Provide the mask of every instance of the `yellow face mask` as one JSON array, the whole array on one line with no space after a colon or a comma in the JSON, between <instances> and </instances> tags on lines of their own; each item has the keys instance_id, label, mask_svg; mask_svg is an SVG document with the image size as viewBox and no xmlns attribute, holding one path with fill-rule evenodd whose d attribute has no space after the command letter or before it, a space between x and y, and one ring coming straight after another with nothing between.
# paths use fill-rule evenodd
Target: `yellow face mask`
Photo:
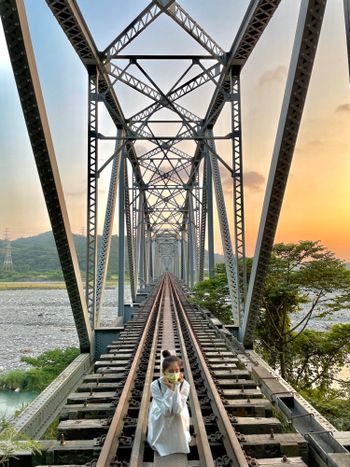
<instances>
[{"instance_id":1,"label":"yellow face mask","mask_svg":"<svg viewBox=\"0 0 350 467\"><path fill-rule=\"evenodd\" d=\"M175 383L179 380L180 374L180 372L176 372L174 373L166 373L164 374L167 380L171 383Z\"/></svg>"}]
</instances>

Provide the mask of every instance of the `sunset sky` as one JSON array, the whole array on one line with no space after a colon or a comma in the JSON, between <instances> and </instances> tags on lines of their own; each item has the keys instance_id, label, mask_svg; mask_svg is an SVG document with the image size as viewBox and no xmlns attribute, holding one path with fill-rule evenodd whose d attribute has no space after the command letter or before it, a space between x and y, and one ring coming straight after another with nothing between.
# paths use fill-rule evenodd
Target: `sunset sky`
<instances>
[{"instance_id":1,"label":"sunset sky","mask_svg":"<svg viewBox=\"0 0 350 467\"><path fill-rule=\"evenodd\" d=\"M343 259L350 261L350 96L342 0L328 0L320 41L278 228L276 241L295 242L302 239L319 240ZM80 233L86 222L86 140L87 118L87 77L85 69L44 1L26 0L25 3L43 92L73 231ZM247 253L253 255L266 182L268 174L300 4L300 0L282 0L281 4L242 73L242 95ZM50 226L8 56L3 32L0 25L0 237L5 228L9 228L12 239L50 230ZM202 25L225 50L229 49L249 0L179 0L180 4ZM79 5L100 49L104 49L111 41L149 2L138 0L127 2L109 0L78 0ZM203 53L203 49L164 14L124 51L132 53ZM142 106L142 100L132 99L122 88L118 97L127 117ZM205 113L213 88L207 87L207 100L186 99L186 105L201 116ZM224 134L231 130L228 109L224 109L215 129L217 134ZM166 91L176 79L175 71L171 66L162 75L160 80ZM228 212L231 219L232 208L230 193L232 179L223 171ZM217 145L218 151L226 161L231 162L230 143L220 141ZM101 206L104 207L109 171L105 172L100 181ZM111 142L101 146L101 162L111 154ZM113 127L105 116L105 134L113 134ZM216 223L216 251L222 252L218 228ZM157 77L158 68L152 70Z\"/></svg>"}]
</instances>

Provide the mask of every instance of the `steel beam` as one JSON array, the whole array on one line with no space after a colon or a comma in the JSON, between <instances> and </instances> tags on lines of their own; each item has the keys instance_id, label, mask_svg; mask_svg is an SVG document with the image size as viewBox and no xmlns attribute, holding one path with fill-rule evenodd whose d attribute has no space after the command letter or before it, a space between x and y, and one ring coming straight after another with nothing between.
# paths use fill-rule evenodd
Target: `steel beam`
<instances>
[{"instance_id":1,"label":"steel beam","mask_svg":"<svg viewBox=\"0 0 350 467\"><path fill-rule=\"evenodd\" d=\"M97 276L98 232L97 233L98 223L98 140L97 136L98 132L98 71L95 66L88 69L88 146L87 169L87 230L86 279L86 283L85 292L91 326L95 329L97 320L96 305L96 296Z\"/></svg>"},{"instance_id":2,"label":"steel beam","mask_svg":"<svg viewBox=\"0 0 350 467\"><path fill-rule=\"evenodd\" d=\"M271 166L265 195L254 258L245 307L244 321L240 330L240 339L246 347L251 347L253 343L253 337L262 297L264 282L267 272L289 172L296 143L315 56L326 4L326 0L302 0L287 81L273 153Z\"/></svg>"},{"instance_id":3,"label":"steel beam","mask_svg":"<svg viewBox=\"0 0 350 467\"><path fill-rule=\"evenodd\" d=\"M181 97L181 93L175 94L174 100L163 95L156 89L127 72L116 65L112 65L109 75L113 77L117 80L122 82L130 87L135 90L153 100L160 105L165 98L172 103L172 106L183 119L188 119L198 123L202 120L196 115L180 105L174 102L177 98ZM166 105L165 101L162 105ZM132 118L135 119L135 116Z\"/></svg>"},{"instance_id":4,"label":"steel beam","mask_svg":"<svg viewBox=\"0 0 350 467\"><path fill-rule=\"evenodd\" d=\"M125 172L126 158L125 149L122 152L122 158L120 166L119 177L119 224L118 253L118 316L122 317L124 323L124 292L125 280L124 282L125 274L125 214L124 210L125 202Z\"/></svg>"},{"instance_id":5,"label":"steel beam","mask_svg":"<svg viewBox=\"0 0 350 467\"><path fill-rule=\"evenodd\" d=\"M58 415L60 411L66 403L69 394L76 390L77 386L81 383L83 376L91 371L91 354L84 353L79 355L26 407L22 412L11 421L11 425L20 433L37 440L41 439L43 435L54 420Z\"/></svg>"},{"instance_id":6,"label":"steel beam","mask_svg":"<svg viewBox=\"0 0 350 467\"><path fill-rule=\"evenodd\" d=\"M132 234L132 222L130 210L129 184L127 165L127 162L125 165L124 183L125 191L124 201L125 199L125 206L124 206L126 226L127 242L128 257L129 271L130 282L131 296L133 303L136 299L136 294L135 273L134 266L135 262L134 257L134 244Z\"/></svg>"},{"instance_id":7,"label":"steel beam","mask_svg":"<svg viewBox=\"0 0 350 467\"><path fill-rule=\"evenodd\" d=\"M206 187L207 207L208 225L207 229L208 243L208 273L210 278L214 277L215 273L215 266L214 243L214 227L213 204L213 190L212 171L209 151L207 147L205 150L206 172Z\"/></svg>"},{"instance_id":8,"label":"steel beam","mask_svg":"<svg viewBox=\"0 0 350 467\"><path fill-rule=\"evenodd\" d=\"M127 46L141 33L162 13L162 10L156 1L152 1L112 42L107 47L104 51L104 54L108 60L112 60L113 56L118 56L119 53Z\"/></svg>"},{"instance_id":9,"label":"steel beam","mask_svg":"<svg viewBox=\"0 0 350 467\"><path fill-rule=\"evenodd\" d=\"M189 203L188 210L189 208L188 217L188 269L189 285L192 289L195 282L196 248L195 241L196 243L195 234L194 218L193 205L193 197L191 192L189 195Z\"/></svg>"},{"instance_id":10,"label":"steel beam","mask_svg":"<svg viewBox=\"0 0 350 467\"><path fill-rule=\"evenodd\" d=\"M230 71L233 66L241 70L244 66L262 34L269 23L281 0L251 0L235 38L229 51L226 56L225 64L208 108L200 130L202 134L207 129L212 128L215 124L218 118L230 92ZM202 150L198 145L193 158L193 171L198 164L202 156Z\"/></svg>"},{"instance_id":11,"label":"steel beam","mask_svg":"<svg viewBox=\"0 0 350 467\"><path fill-rule=\"evenodd\" d=\"M46 0L46 2L84 65L88 69L89 66L93 65L97 67L99 72L99 81L98 86L100 95L112 120L117 128L121 127L128 132L128 126L115 92L108 75L107 70L91 34L78 6L76 0ZM131 163L138 184L142 187L143 183L141 172L137 161L137 157L132 143L127 141L127 155Z\"/></svg>"},{"instance_id":12,"label":"steel beam","mask_svg":"<svg viewBox=\"0 0 350 467\"><path fill-rule=\"evenodd\" d=\"M122 158L121 152L119 150L121 144L117 142L115 149L115 155L112 166L108 196L105 216L103 233L100 248L99 246L97 279L96 298L96 312L95 327L99 325L99 316L102 303L110 255L110 250L115 211L119 177L120 166L120 162ZM118 132L118 134L122 132L121 128Z\"/></svg>"},{"instance_id":13,"label":"steel beam","mask_svg":"<svg viewBox=\"0 0 350 467\"><path fill-rule=\"evenodd\" d=\"M220 229L223 252L224 252L226 270L231 304L233 323L235 327L239 327L240 322L239 305L238 273L235 260L233 256L231 238L226 209L225 200L223 192L221 178L217 159L215 155L216 150L214 140L210 139L208 144L213 151L209 150L210 159L216 198L216 202ZM212 130L208 130L210 136L212 134Z\"/></svg>"},{"instance_id":14,"label":"steel beam","mask_svg":"<svg viewBox=\"0 0 350 467\"><path fill-rule=\"evenodd\" d=\"M148 229L149 239L149 281L150 283L153 282L154 278L153 258L153 246L152 233L150 229Z\"/></svg>"},{"instance_id":15,"label":"steel beam","mask_svg":"<svg viewBox=\"0 0 350 467\"><path fill-rule=\"evenodd\" d=\"M236 36L228 53L225 65L210 103L204 121L204 128L209 125L213 126L216 122L226 101L226 97L230 92L230 75L232 67L237 67L240 71L245 64L280 3L281 0L251 0Z\"/></svg>"},{"instance_id":16,"label":"steel beam","mask_svg":"<svg viewBox=\"0 0 350 467\"><path fill-rule=\"evenodd\" d=\"M197 89L208 82L214 80L221 72L221 67L218 63L209 68L192 78L185 83L169 91L166 96L169 100L173 102L180 98ZM154 113L164 106L165 102L159 102L151 105L140 111L132 116L129 120L133 122L138 121L143 121L150 118ZM195 118L190 122L195 123L199 123L200 121L199 117L195 116Z\"/></svg>"},{"instance_id":17,"label":"steel beam","mask_svg":"<svg viewBox=\"0 0 350 467\"><path fill-rule=\"evenodd\" d=\"M182 60L194 61L196 62L202 60L217 60L216 58L210 55L188 54L119 54L119 53L110 57L113 59L126 60L132 61L141 60L179 60L184 61Z\"/></svg>"},{"instance_id":18,"label":"steel beam","mask_svg":"<svg viewBox=\"0 0 350 467\"><path fill-rule=\"evenodd\" d=\"M200 249L201 237L200 239L201 233L200 212L201 204L200 200L199 179L199 171L197 171L196 178L196 182L193 190L192 191L194 200L194 218L195 222L194 226L195 234L195 255L196 261L195 259L196 270L195 281L197 282L199 281L200 267Z\"/></svg>"},{"instance_id":19,"label":"steel beam","mask_svg":"<svg viewBox=\"0 0 350 467\"><path fill-rule=\"evenodd\" d=\"M224 51L194 19L175 1L170 6L166 11L167 16L168 15L176 22L194 39L214 57L218 60L222 60L224 56Z\"/></svg>"},{"instance_id":20,"label":"steel beam","mask_svg":"<svg viewBox=\"0 0 350 467\"><path fill-rule=\"evenodd\" d=\"M142 202L142 211L141 209L139 220L140 224L139 247L139 276L140 290L143 290L145 285L145 231L144 206L144 202Z\"/></svg>"},{"instance_id":21,"label":"steel beam","mask_svg":"<svg viewBox=\"0 0 350 467\"><path fill-rule=\"evenodd\" d=\"M80 347L83 352L90 352L91 329L80 274L79 266L71 230L60 177L54 150L34 55L23 0L1 0L0 5L1 17L12 66L27 127L40 180L64 277L79 339Z\"/></svg>"},{"instance_id":22,"label":"steel beam","mask_svg":"<svg viewBox=\"0 0 350 467\"><path fill-rule=\"evenodd\" d=\"M236 74L234 68L231 71L231 114L232 136L232 143L233 197L234 227L235 252L236 268L237 268L240 294L240 316L242 317L247 290L247 275L245 245L245 232L244 209L243 174L242 142L241 109L240 76Z\"/></svg>"},{"instance_id":23,"label":"steel beam","mask_svg":"<svg viewBox=\"0 0 350 467\"><path fill-rule=\"evenodd\" d=\"M199 255L199 271L198 278L199 282L204 281L204 273L205 251L206 228L207 226L207 170L206 166L207 164L207 160L208 159L204 158L203 169L203 182L202 202L201 206L200 227L200 232Z\"/></svg>"},{"instance_id":24,"label":"steel beam","mask_svg":"<svg viewBox=\"0 0 350 467\"><path fill-rule=\"evenodd\" d=\"M183 282L185 279L185 244L184 235L184 231L182 228L181 232L180 249L180 277Z\"/></svg>"},{"instance_id":25,"label":"steel beam","mask_svg":"<svg viewBox=\"0 0 350 467\"><path fill-rule=\"evenodd\" d=\"M140 259L141 253L140 249L141 243L142 229L143 205L143 201L144 197L141 193L138 199L138 206L136 220L136 246L135 250L136 254L136 264L135 273L137 280L136 289L139 290L141 286L140 279Z\"/></svg>"}]
</instances>

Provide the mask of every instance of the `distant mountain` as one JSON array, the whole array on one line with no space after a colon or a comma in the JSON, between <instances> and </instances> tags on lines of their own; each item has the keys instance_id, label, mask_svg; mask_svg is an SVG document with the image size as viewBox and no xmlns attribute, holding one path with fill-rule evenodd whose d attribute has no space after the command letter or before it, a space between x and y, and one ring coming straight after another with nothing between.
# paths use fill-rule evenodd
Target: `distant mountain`
<instances>
[{"instance_id":1,"label":"distant mountain","mask_svg":"<svg viewBox=\"0 0 350 467\"><path fill-rule=\"evenodd\" d=\"M35 271L38 272L46 272L61 269L56 247L52 231L49 231L35 236L16 239L11 242L12 248L12 258L15 271L26 273ZM81 235L73 234L74 241L81 271L85 271L86 267L86 237ZM109 265L109 274L116 274L118 265L118 236L113 234L111 244L111 251ZM4 255L5 241L0 239L0 269L1 271ZM215 254L215 263L224 262L224 255ZM126 260L126 271L128 271L128 265ZM99 241L101 240L101 236L99 236Z\"/></svg>"},{"instance_id":2,"label":"distant mountain","mask_svg":"<svg viewBox=\"0 0 350 467\"><path fill-rule=\"evenodd\" d=\"M16 239L11 242L12 248L12 256L15 272L26 272L35 271L44 272L61 269L56 246L52 232L50 231L35 236ZM86 267L86 237L79 235L73 234L74 241L81 271L85 271ZM111 245L110 268L110 273L116 273L117 269L117 252L118 236L113 235ZM0 239L0 269L1 269L4 253L5 241Z\"/></svg>"}]
</instances>

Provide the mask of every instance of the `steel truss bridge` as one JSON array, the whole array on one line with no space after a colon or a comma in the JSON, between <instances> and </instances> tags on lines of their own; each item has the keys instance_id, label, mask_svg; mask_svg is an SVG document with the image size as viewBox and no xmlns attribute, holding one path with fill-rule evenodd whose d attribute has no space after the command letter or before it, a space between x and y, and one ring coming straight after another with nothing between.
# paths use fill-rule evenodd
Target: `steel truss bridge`
<instances>
[{"instance_id":1,"label":"steel truss bridge","mask_svg":"<svg viewBox=\"0 0 350 467\"><path fill-rule=\"evenodd\" d=\"M264 466L291 465L350 466L349 442L286 383L252 350L255 326L262 296L262 286L266 275L311 75L327 0L301 0L296 32L273 152L249 284L245 264L245 245L241 100L241 73L279 5L281 0L251 0L230 49L225 51L176 0L154 0L103 50L99 50L75 0L45 0L48 6L86 69L88 84L87 225L87 257L85 290L82 282L34 54L23 0L0 0L1 17L17 87L78 333L81 354L24 412L14 423L19 431L39 439L60 411L59 441L43 442L44 450L39 460L21 452L17 465L161 465L161 459L153 458L144 442L150 383L159 373L159 350L170 343L182 357L187 378L191 383L190 404L196 439L189 459L168 460L173 465L227 465ZM218 219L232 309L233 326L225 326L189 301L186 291L204 278L207 246L208 276L214 276L214 214ZM162 15L166 15L203 47L203 54L151 55L128 54L124 50ZM118 321L114 328L101 328L100 319L117 203L119 216ZM157 78L147 71L148 60L166 65L171 61L186 63L185 71L177 76L168 91L164 91ZM149 105L130 115L121 108L116 88L121 83L149 100ZM98 245L99 196L99 177L108 167L111 171L102 238ZM192 101L184 98L192 94L198 97L209 85L214 89L205 115L198 115L185 104ZM225 106L229 108L230 132L223 135L215 132L215 126ZM232 147L232 161L229 165L217 151L217 140L227 140ZM115 125L114 135L104 134L101 129L101 114L104 107ZM99 157L100 142L114 140L114 151L103 164ZM223 170L232 178L232 204L227 204L221 176ZM124 303L125 264L128 268L133 306ZM289 422L289 430L282 430L280 421L272 416L276 407ZM344 0L346 32L349 40L350 1ZM190 142L193 150L190 155L184 151L184 142ZM233 227L227 220L233 211ZM140 377L140 363L145 368Z\"/></svg>"}]
</instances>

